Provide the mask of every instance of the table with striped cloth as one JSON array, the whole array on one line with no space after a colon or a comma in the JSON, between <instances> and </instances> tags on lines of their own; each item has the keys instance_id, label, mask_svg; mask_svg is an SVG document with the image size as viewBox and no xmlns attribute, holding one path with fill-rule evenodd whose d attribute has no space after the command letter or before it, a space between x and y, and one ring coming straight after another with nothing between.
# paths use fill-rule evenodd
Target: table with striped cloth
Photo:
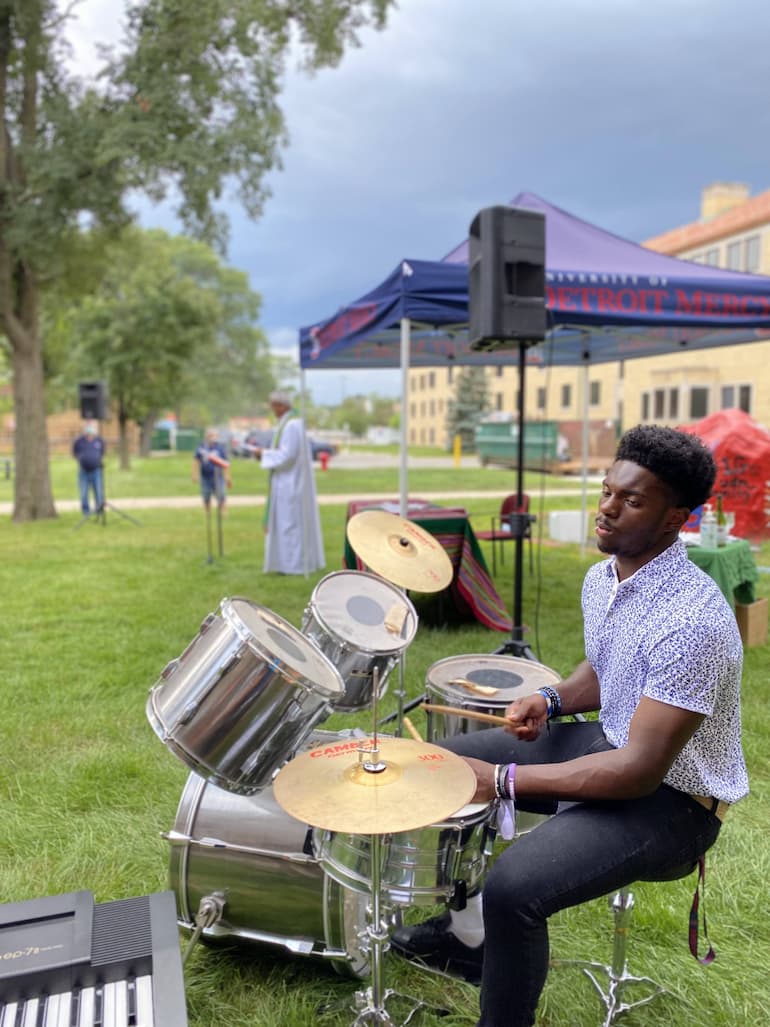
<instances>
[{"instance_id":1,"label":"table with striped cloth","mask_svg":"<svg viewBox=\"0 0 770 1027\"><path fill-rule=\"evenodd\" d=\"M465 509L439 507L418 499L410 499L407 508L407 518L428 532L439 541L452 563L453 577L449 587L436 598L435 610L447 612L447 606L451 605L452 619L475 619L490 629L507 632L512 630L512 620L490 577L484 558ZM398 500L378 502L353 500L348 504L347 519L364 510L378 509L399 513ZM343 564L346 569L364 569L364 565L356 556L346 537Z\"/></svg>"}]
</instances>

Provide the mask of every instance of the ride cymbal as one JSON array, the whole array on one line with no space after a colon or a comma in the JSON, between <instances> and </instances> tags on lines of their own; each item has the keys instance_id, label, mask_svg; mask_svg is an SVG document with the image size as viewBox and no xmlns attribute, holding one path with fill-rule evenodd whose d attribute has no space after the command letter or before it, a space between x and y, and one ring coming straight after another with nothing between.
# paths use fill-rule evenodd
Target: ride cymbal
<instances>
[{"instance_id":1,"label":"ride cymbal","mask_svg":"<svg viewBox=\"0 0 770 1027\"><path fill-rule=\"evenodd\" d=\"M385 834L420 828L446 819L471 801L476 789L475 774L460 756L434 745L405 738L377 737L378 751L373 750L373 738L346 738L305 751L284 765L273 780L274 798L288 814L305 823L326 830L359 835Z\"/></svg>"},{"instance_id":2,"label":"ride cymbal","mask_svg":"<svg viewBox=\"0 0 770 1027\"><path fill-rule=\"evenodd\" d=\"M347 538L354 551L367 567L387 580L401 587L425 593L439 592L450 585L453 575L452 563L440 543L428 532L412 521L382 510L365 510L354 515L347 523Z\"/></svg>"}]
</instances>

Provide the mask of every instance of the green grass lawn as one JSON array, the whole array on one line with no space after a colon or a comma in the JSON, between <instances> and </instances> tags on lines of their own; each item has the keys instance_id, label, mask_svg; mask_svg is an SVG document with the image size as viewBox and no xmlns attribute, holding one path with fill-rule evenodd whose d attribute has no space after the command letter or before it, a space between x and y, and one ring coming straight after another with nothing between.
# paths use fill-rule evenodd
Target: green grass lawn
<instances>
[{"instance_id":1,"label":"green grass lawn","mask_svg":"<svg viewBox=\"0 0 770 1027\"><path fill-rule=\"evenodd\" d=\"M223 524L224 557L207 563L205 521L201 509L134 511L138 525L116 517L75 530L80 515L66 512L54 520L26 525L0 520L1 661L3 712L0 722L0 903L86 888L101 902L168 888L169 848L161 833L171 830L189 771L153 733L145 713L146 696L168 662L178 657L196 636L201 622L227 596L246 596L299 627L320 573L306 579L262 575L261 512L255 508L232 506ZM765 894L769 865L767 838L770 732L767 710L769 646L746 651L743 716L752 795L729 813L722 836L708 858L706 909L717 961L708 969L697 964L687 950L687 918L695 880L639 885L629 948L630 971L659 979L672 993L626 1019L639 1027L742 1027L767 1022L770 987L761 970L770 941ZM196 946L184 973L191 1027L293 1027L350 1025L355 1017L348 1000L361 985L308 958L232 944L220 949ZM538 545L533 573L526 559L522 594L530 642L542 662L565 675L583 655L578 594L584 572L596 554L573 545ZM473 623L450 629L421 623L404 659L404 683L409 698L421 695L434 662L447 656L491 653L507 638ZM475 1022L477 992L467 985L417 971L387 954L384 985L448 1010L447 1017L428 1011L413 1020L431 1027L467 1027ZM328 573L341 567L347 497L374 491L397 491L396 471L336 471L318 473L319 489L339 493L340 503L321 507ZM610 960L612 918L603 899L554 917L551 932L553 957ZM600 1005L587 980L574 970L559 967L548 976L538 1027L592 1027L601 1023ZM154 458L136 462L128 476L108 467L111 496L194 494L188 459ZM415 474L412 491L442 491L448 502L480 481L514 481L511 474L453 468ZM287 872L276 858L270 902L285 902L287 936L291 934L292 897ZM264 490L264 475L252 461L234 463L235 487L250 495ZM52 473L57 499L76 495L73 461L53 462ZM371 729L371 712L336 714L320 726L325 730ZM512 561L508 553L495 581L511 609ZM465 502L480 524L500 505L496 497ZM570 499L536 502L541 521L549 508L569 508ZM396 672L379 714L395 711ZM770 565L770 544L756 553L759 565ZM758 594L770 595L770 575L761 576ZM415 709L411 720L424 733L424 713ZM10 498L10 483L0 480L0 501ZM527 487L536 497L539 483L531 478Z\"/></svg>"}]
</instances>

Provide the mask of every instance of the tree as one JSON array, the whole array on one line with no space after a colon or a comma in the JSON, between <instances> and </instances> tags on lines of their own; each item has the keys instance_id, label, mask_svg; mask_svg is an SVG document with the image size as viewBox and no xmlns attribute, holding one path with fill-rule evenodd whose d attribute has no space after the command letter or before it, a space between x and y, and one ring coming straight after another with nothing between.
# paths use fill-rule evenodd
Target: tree
<instances>
[{"instance_id":1,"label":"tree","mask_svg":"<svg viewBox=\"0 0 770 1027\"><path fill-rule=\"evenodd\" d=\"M121 228L130 220L124 201L131 190L141 190L157 201L172 194L183 225L202 238L224 242L227 226L216 208L224 183L235 184L247 215L258 217L266 196L265 174L278 166L286 135L278 99L288 53L296 45L306 68L335 65L365 23L382 28L391 0L243 0L130 0L123 51L110 57L101 76L89 86L66 74L62 24L65 17L55 0L0 0L0 112L5 130L0 135L0 327L13 364L16 462L14 520L23 521L55 516L48 465L44 355L41 327L41 295L62 268L68 241L87 217L93 225Z\"/></svg>"},{"instance_id":2,"label":"tree","mask_svg":"<svg viewBox=\"0 0 770 1027\"><path fill-rule=\"evenodd\" d=\"M129 421L139 422L148 437L161 410L178 409L186 402L204 404L210 421L226 409L234 387L252 389L257 397L265 398L273 386L267 339L254 326L259 310L259 297L249 289L246 274L223 266L214 251L206 244L160 231L141 231L132 227L106 248L103 277L97 288L69 310L65 318L71 378L104 379L117 412L120 435L120 465L129 467L127 428Z\"/></svg>"},{"instance_id":3,"label":"tree","mask_svg":"<svg viewBox=\"0 0 770 1027\"><path fill-rule=\"evenodd\" d=\"M485 368L470 366L461 368L456 378L454 399L449 402L447 416L447 434L450 444L456 435L460 436L463 452L476 452L475 430L482 417L489 409L487 380Z\"/></svg>"}]
</instances>

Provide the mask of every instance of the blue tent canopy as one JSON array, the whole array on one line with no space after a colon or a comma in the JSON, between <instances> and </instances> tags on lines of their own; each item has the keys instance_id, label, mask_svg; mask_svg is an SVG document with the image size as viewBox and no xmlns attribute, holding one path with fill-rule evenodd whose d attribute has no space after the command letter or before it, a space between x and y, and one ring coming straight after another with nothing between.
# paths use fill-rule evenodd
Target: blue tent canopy
<instances>
[{"instance_id":1,"label":"blue tent canopy","mask_svg":"<svg viewBox=\"0 0 770 1027\"><path fill-rule=\"evenodd\" d=\"M546 252L546 303L550 328L546 342L527 350L528 364L580 365L664 354L684 348L695 349L756 341L770 336L770 277L734 272L662 255L601 229L525 191L512 199L510 206L539 211L545 214ZM303 369L352 369L402 366L402 321L410 321L409 366L510 364L510 352L473 352L468 342L468 241L459 245L441 261L404 260L379 286L330 317L300 330L300 364Z\"/></svg>"}]
</instances>

